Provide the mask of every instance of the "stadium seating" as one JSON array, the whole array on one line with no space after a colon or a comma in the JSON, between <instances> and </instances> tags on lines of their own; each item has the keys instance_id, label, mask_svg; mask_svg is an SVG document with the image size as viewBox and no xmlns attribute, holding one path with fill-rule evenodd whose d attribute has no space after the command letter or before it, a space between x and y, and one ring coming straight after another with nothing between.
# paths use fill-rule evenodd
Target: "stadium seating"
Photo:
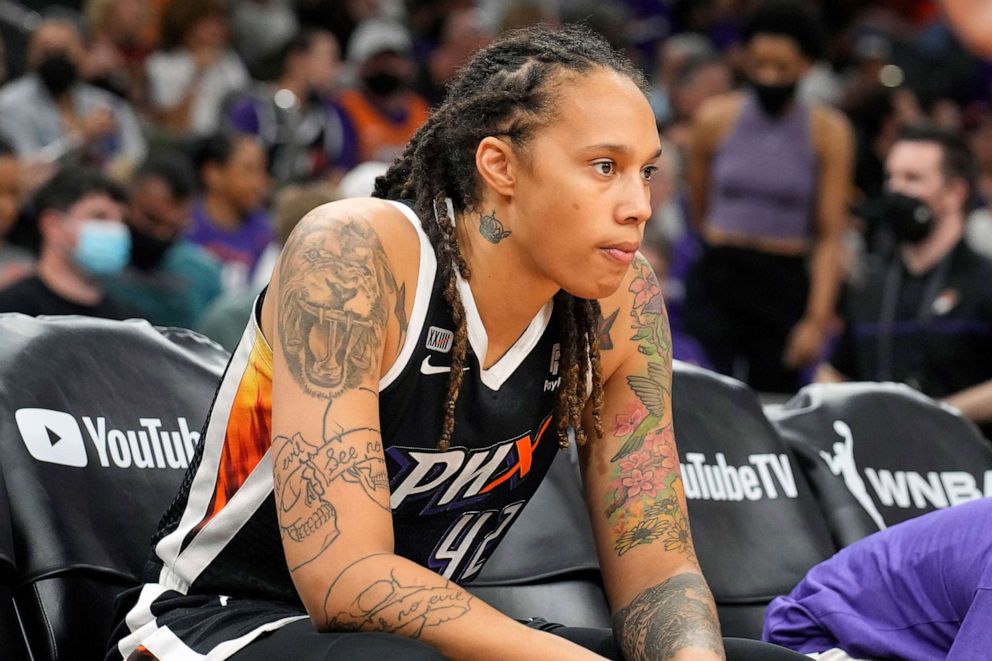
<instances>
[{"instance_id":1,"label":"stadium seating","mask_svg":"<svg viewBox=\"0 0 992 661\"><path fill-rule=\"evenodd\" d=\"M154 329L144 321L116 322L77 317L33 318L17 314L0 314L0 415L0 468L6 488L0 493L0 563L3 567L0 612L3 658L17 660L20 643L13 639L22 633L33 660L100 659L108 638L113 599L122 588L138 583L149 548L148 542L161 514L177 490L228 355L216 345L188 331ZM9 619L13 612L19 624L16 628Z\"/></svg>"},{"instance_id":2,"label":"stadium seating","mask_svg":"<svg viewBox=\"0 0 992 661\"><path fill-rule=\"evenodd\" d=\"M0 324L0 432L5 440L0 446L0 650L5 661L98 658L102 652L116 592L139 582L151 533L181 479L228 355L221 348L189 330L156 329L141 321L117 322L83 318L37 318L5 313ZM992 451L969 422L906 388L888 385L813 386L771 414L788 445L765 416L755 393L742 383L687 364L674 363L674 417L693 534L699 559L716 599L724 635L759 638L765 606L775 596L788 592L807 570L842 545L871 530L872 518L820 453L829 453L833 463L849 437L856 441L856 462L871 485L884 483L889 499L912 507L889 507L876 492L873 501L887 524L980 492L992 470ZM574 454L560 453L536 495L470 589L514 618L537 616L575 626L609 626L609 617Z\"/></svg>"},{"instance_id":3,"label":"stadium seating","mask_svg":"<svg viewBox=\"0 0 992 661\"><path fill-rule=\"evenodd\" d=\"M832 555L835 550L813 493L790 452L765 417L756 394L742 382L676 360L673 377L674 422L688 504L691 530L701 566L715 597L724 635L760 639L765 607L776 596L788 592L812 566Z\"/></svg>"},{"instance_id":4,"label":"stadium seating","mask_svg":"<svg viewBox=\"0 0 992 661\"><path fill-rule=\"evenodd\" d=\"M925 513L989 494L992 489L992 448L973 423L905 385L890 383L844 383L840 384L814 384L806 387L782 407L768 410L769 417L797 457L816 493L838 547L847 545L877 530Z\"/></svg>"}]
</instances>

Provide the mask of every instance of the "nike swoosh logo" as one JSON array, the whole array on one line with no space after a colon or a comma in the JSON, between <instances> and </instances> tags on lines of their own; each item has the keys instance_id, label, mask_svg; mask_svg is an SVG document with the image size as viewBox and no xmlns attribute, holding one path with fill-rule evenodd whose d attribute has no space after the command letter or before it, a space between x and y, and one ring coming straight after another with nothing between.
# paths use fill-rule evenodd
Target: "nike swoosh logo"
<instances>
[{"instance_id":1,"label":"nike swoosh logo","mask_svg":"<svg viewBox=\"0 0 992 661\"><path fill-rule=\"evenodd\" d=\"M429 375L445 373L449 373L451 370L451 366L438 366L430 364L430 354L421 362L421 370L422 374ZM467 367L463 367L463 371L467 371L470 368L466 366Z\"/></svg>"}]
</instances>

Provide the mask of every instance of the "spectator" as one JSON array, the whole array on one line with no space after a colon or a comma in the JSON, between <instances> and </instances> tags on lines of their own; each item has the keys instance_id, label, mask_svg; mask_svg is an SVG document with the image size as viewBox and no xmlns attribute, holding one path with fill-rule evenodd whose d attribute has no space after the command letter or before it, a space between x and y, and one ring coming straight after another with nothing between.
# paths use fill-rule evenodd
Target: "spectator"
<instances>
[{"instance_id":1,"label":"spectator","mask_svg":"<svg viewBox=\"0 0 992 661\"><path fill-rule=\"evenodd\" d=\"M909 204L889 205L881 220L897 244L889 253L869 265L863 286L851 291L845 304L845 329L828 361L818 369L817 380L897 381L905 383L932 397L952 400L971 387L992 379L992 354L987 347L992 324L992 261L975 254L964 241L965 207L970 194L974 167L964 141L954 134L927 125L903 128L886 159L889 192L910 196Z\"/></svg>"},{"instance_id":2,"label":"spectator","mask_svg":"<svg viewBox=\"0 0 992 661\"><path fill-rule=\"evenodd\" d=\"M98 171L81 168L63 169L37 193L33 202L41 243L36 275L21 280L0 291L0 312L19 312L31 315L63 315L70 314L119 319L135 316L135 311L126 306L110 301L105 295L104 279L118 273L127 265L130 255L130 236L123 221L126 197L123 190Z\"/></svg>"},{"instance_id":3,"label":"spectator","mask_svg":"<svg viewBox=\"0 0 992 661\"><path fill-rule=\"evenodd\" d=\"M250 92L236 97L229 103L226 115L227 124L241 132L256 135L264 146L268 154L270 172L278 184L316 179L341 174L355 165L357 157L357 137L350 121L333 99L338 74L339 54L338 44L330 32L319 30L305 30L283 48L279 77L274 84L260 84Z\"/></svg>"},{"instance_id":4,"label":"spectator","mask_svg":"<svg viewBox=\"0 0 992 661\"><path fill-rule=\"evenodd\" d=\"M299 32L300 27L293 9L293 0L242 0L232 4L231 25L234 42L238 52L247 66L254 71L253 66L274 55Z\"/></svg>"},{"instance_id":5,"label":"spectator","mask_svg":"<svg viewBox=\"0 0 992 661\"><path fill-rule=\"evenodd\" d=\"M0 289L29 274L34 266L34 256L25 248L11 244L8 240L21 212L22 192L22 170L20 162L9 143L0 138Z\"/></svg>"},{"instance_id":6,"label":"spectator","mask_svg":"<svg viewBox=\"0 0 992 661\"><path fill-rule=\"evenodd\" d=\"M416 64L411 56L412 42L407 30L398 23L385 19L376 18L363 21L355 30L348 45L348 60L357 70L359 87L345 91L339 100L359 135L359 161L376 160L390 162L401 153L408 141L427 117L428 106L425 100L410 89L416 75Z\"/></svg>"},{"instance_id":7,"label":"spectator","mask_svg":"<svg viewBox=\"0 0 992 661\"><path fill-rule=\"evenodd\" d=\"M151 51L151 42L145 34L153 18L151 0L86 0L85 9L89 36L82 74L87 81L128 100L139 107L144 106L144 62Z\"/></svg>"},{"instance_id":8,"label":"spectator","mask_svg":"<svg viewBox=\"0 0 992 661\"><path fill-rule=\"evenodd\" d=\"M216 300L203 315L198 328L200 332L215 340L229 351L233 351L240 340L254 302L259 292L268 282L268 276L264 281L246 289L225 294ZM276 237L272 245L276 259L296 225L307 213L321 205L339 199L326 185L293 186L282 189L276 199L275 212ZM269 275L274 265L274 261L268 269Z\"/></svg>"},{"instance_id":9,"label":"spectator","mask_svg":"<svg viewBox=\"0 0 992 661\"><path fill-rule=\"evenodd\" d=\"M687 283L684 329L702 344L712 364L720 371L740 377L761 392L794 392L801 383L801 369L819 359L834 312L840 277L840 255L853 158L851 130L844 116L830 107L808 106L796 99L796 85L822 50L820 24L807 5L793 0L773 0L760 6L745 23L745 67L751 86L749 91L711 98L701 108L694 124L687 176L693 198L693 214L706 246Z\"/></svg>"},{"instance_id":10,"label":"spectator","mask_svg":"<svg viewBox=\"0 0 992 661\"><path fill-rule=\"evenodd\" d=\"M222 285L225 290L241 289L250 283L260 258L268 246L273 236L270 216L262 206L268 194L269 181L264 150L255 138L247 135L218 133L200 140L196 148L195 165L202 191L201 198L194 204L191 223L186 239L205 248L223 263Z\"/></svg>"},{"instance_id":11,"label":"spectator","mask_svg":"<svg viewBox=\"0 0 992 661\"><path fill-rule=\"evenodd\" d=\"M192 203L195 190L191 164L177 153L164 153L152 157L139 166L132 178L129 208L126 218L132 238L131 268L107 282L107 291L109 299L130 305L140 312L142 317L157 325L192 328L205 309L221 292L221 264L201 247L181 240L190 220Z\"/></svg>"},{"instance_id":12,"label":"spectator","mask_svg":"<svg viewBox=\"0 0 992 661\"><path fill-rule=\"evenodd\" d=\"M447 85L454 77L458 69L462 67L476 51L487 45L493 38L492 32L484 22L482 12L477 7L451 10L444 19L440 41L437 46L429 55L418 86L419 90L431 104L437 104L442 100Z\"/></svg>"},{"instance_id":13,"label":"spectator","mask_svg":"<svg viewBox=\"0 0 992 661\"><path fill-rule=\"evenodd\" d=\"M230 94L244 89L250 82L247 70L229 44L228 7L226 0L172 0L162 14L162 39L166 52L155 52L146 62L150 103L158 121L170 130L202 136L217 130L223 102Z\"/></svg>"},{"instance_id":14,"label":"spectator","mask_svg":"<svg viewBox=\"0 0 992 661\"><path fill-rule=\"evenodd\" d=\"M73 23L62 18L47 20L32 34L27 53L29 73L0 88L0 130L12 141L19 155L31 164L47 165L59 160L70 160L92 166L125 169L144 157L147 147L136 116L126 101L78 79L84 48L79 31Z\"/></svg>"},{"instance_id":15,"label":"spectator","mask_svg":"<svg viewBox=\"0 0 992 661\"><path fill-rule=\"evenodd\" d=\"M765 618L764 639L807 654L826 652L823 659L882 659L970 661L987 658L992 645L992 540L992 499L985 498L932 512L871 535L847 547L829 559L812 568L788 596L776 598L769 606Z\"/></svg>"}]
</instances>

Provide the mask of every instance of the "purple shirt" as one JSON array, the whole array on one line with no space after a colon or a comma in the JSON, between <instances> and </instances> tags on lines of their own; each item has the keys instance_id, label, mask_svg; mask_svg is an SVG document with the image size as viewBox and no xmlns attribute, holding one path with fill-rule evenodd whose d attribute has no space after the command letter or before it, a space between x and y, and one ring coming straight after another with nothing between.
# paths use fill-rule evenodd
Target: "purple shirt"
<instances>
[{"instance_id":1,"label":"purple shirt","mask_svg":"<svg viewBox=\"0 0 992 661\"><path fill-rule=\"evenodd\" d=\"M772 601L766 613L763 639L805 653L840 648L856 658L899 658L909 661L939 659L966 661L988 658L992 647L992 498L984 498L920 516L865 538L840 551L834 557L814 567L787 597L779 597Z\"/></svg>"},{"instance_id":2,"label":"purple shirt","mask_svg":"<svg viewBox=\"0 0 992 661\"><path fill-rule=\"evenodd\" d=\"M217 226L207 214L205 206L202 201L194 206L190 225L185 240L204 248L219 259L223 265L222 280L225 289L230 290L246 286L249 282L261 256L274 237L271 217L263 210L255 210L245 217L240 227L234 230L230 230Z\"/></svg>"}]
</instances>

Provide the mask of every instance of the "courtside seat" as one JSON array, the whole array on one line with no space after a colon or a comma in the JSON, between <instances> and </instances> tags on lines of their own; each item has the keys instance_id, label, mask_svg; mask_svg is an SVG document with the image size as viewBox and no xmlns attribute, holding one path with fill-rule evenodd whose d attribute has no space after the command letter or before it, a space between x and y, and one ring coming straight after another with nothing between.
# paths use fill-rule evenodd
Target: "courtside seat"
<instances>
[{"instance_id":1,"label":"courtside seat","mask_svg":"<svg viewBox=\"0 0 992 661\"><path fill-rule=\"evenodd\" d=\"M771 420L796 455L802 469L813 486L837 544L843 547L873 532L927 512L992 494L992 449L975 425L949 408L904 385L892 383L843 383L839 384L814 384L804 388L784 406L768 412Z\"/></svg>"},{"instance_id":2,"label":"courtside seat","mask_svg":"<svg viewBox=\"0 0 992 661\"><path fill-rule=\"evenodd\" d=\"M700 564L715 598L724 635L760 639L765 607L775 596L788 593L812 566L832 555L835 549L811 488L787 447L766 418L756 394L742 382L675 360L673 378L674 424L689 511L691 530Z\"/></svg>"},{"instance_id":3,"label":"courtside seat","mask_svg":"<svg viewBox=\"0 0 992 661\"><path fill-rule=\"evenodd\" d=\"M18 641L9 639L7 617L13 609L33 660L101 658L108 637L114 597L122 589L138 583L149 549L149 540L161 515L177 491L228 356L221 347L191 332L177 329L157 330L143 321L118 322L79 317L33 318L18 314L2 314L0 320L0 468L5 489L0 490L0 604L0 630L3 659L18 659Z\"/></svg>"},{"instance_id":4,"label":"courtside seat","mask_svg":"<svg viewBox=\"0 0 992 661\"><path fill-rule=\"evenodd\" d=\"M584 504L579 473L574 453L559 452L547 475L526 507L474 582L468 585L469 590L494 607L519 620L537 616L552 622L581 627L610 627L609 607L603 589L591 527Z\"/></svg>"}]
</instances>

